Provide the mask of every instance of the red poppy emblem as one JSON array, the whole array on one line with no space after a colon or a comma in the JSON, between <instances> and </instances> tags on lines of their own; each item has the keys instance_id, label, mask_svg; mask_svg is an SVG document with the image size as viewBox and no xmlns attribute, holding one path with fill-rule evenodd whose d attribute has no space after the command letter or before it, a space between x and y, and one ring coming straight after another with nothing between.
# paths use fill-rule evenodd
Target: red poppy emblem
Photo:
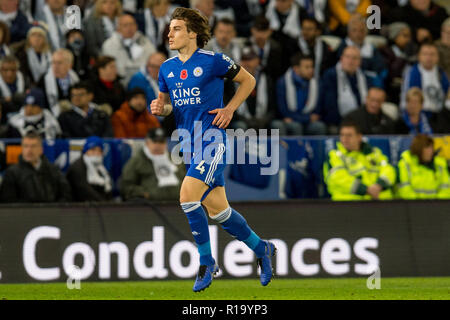
<instances>
[{"instance_id":1,"label":"red poppy emblem","mask_svg":"<svg viewBox=\"0 0 450 320\"><path fill-rule=\"evenodd\" d=\"M183 80L184 80L188 77L188 73L186 69L183 69L180 74L180 78Z\"/></svg>"}]
</instances>

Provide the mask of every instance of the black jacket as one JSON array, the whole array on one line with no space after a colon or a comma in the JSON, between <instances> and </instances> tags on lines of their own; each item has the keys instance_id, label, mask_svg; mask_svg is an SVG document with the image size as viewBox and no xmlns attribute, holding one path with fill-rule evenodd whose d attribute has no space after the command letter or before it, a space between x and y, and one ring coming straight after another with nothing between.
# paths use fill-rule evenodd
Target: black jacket
<instances>
[{"instance_id":1,"label":"black jacket","mask_svg":"<svg viewBox=\"0 0 450 320\"><path fill-rule=\"evenodd\" d=\"M45 156L41 157L42 162L40 168L37 170L30 164L24 161L20 155L18 163L9 167L5 172L0 190L0 198L2 202L58 202L71 201L71 193L70 186L61 171L54 165L49 162Z\"/></svg>"},{"instance_id":2,"label":"black jacket","mask_svg":"<svg viewBox=\"0 0 450 320\"><path fill-rule=\"evenodd\" d=\"M93 102L99 105L104 104L109 104L114 111L119 110L121 105L126 99L126 91L120 82L120 80L118 77L113 83L113 87L110 89L105 86L97 76L90 80L91 87L93 91L94 95Z\"/></svg>"},{"instance_id":3,"label":"black jacket","mask_svg":"<svg viewBox=\"0 0 450 320\"><path fill-rule=\"evenodd\" d=\"M81 157L73 163L69 168L66 177L71 187L73 197L74 201L109 201L112 197L112 192L106 193L104 190L104 188L89 184L87 180L87 168L84 162L82 157Z\"/></svg>"},{"instance_id":4,"label":"black jacket","mask_svg":"<svg viewBox=\"0 0 450 320\"><path fill-rule=\"evenodd\" d=\"M64 111L58 118L64 138L83 138L95 135L101 137L113 137L113 130L109 116L105 112L95 109L85 118L74 110Z\"/></svg>"},{"instance_id":5,"label":"black jacket","mask_svg":"<svg viewBox=\"0 0 450 320\"><path fill-rule=\"evenodd\" d=\"M381 112L377 115L375 115L368 113L365 106L363 106L349 113L345 118L353 121L359 124L361 130L363 135L370 134L396 134L396 125L394 121L388 116Z\"/></svg>"}]
</instances>

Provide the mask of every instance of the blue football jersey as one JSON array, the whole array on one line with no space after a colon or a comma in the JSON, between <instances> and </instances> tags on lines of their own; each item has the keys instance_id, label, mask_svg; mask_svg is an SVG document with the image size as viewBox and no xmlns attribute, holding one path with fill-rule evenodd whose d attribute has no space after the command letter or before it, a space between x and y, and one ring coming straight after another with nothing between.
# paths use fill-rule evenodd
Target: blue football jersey
<instances>
[{"instance_id":1,"label":"blue football jersey","mask_svg":"<svg viewBox=\"0 0 450 320\"><path fill-rule=\"evenodd\" d=\"M206 130L214 128L222 137L224 144L226 140L225 130L211 124L217 114L209 114L208 112L215 109L224 107L223 101L224 79L227 75L235 75L234 71L239 71L239 66L229 57L221 53L215 53L211 51L207 51L199 48L193 54L184 64L177 56L167 60L161 65L159 73L159 87L161 92L169 93L177 128L189 131L191 142L191 150L194 151L194 141L202 139L201 145L204 146L216 140L213 139L209 142L202 138ZM196 135L194 137L194 125L198 126L195 131ZM183 143L183 150L186 146ZM201 123L201 131L199 126Z\"/></svg>"}]
</instances>

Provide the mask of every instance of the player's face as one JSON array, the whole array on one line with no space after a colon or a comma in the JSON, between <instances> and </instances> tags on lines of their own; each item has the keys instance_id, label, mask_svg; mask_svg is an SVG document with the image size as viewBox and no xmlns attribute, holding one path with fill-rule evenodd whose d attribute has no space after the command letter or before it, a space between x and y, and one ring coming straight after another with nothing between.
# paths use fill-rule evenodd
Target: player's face
<instances>
[{"instance_id":1,"label":"player's face","mask_svg":"<svg viewBox=\"0 0 450 320\"><path fill-rule=\"evenodd\" d=\"M354 127L342 127L340 131L340 141L346 150L350 151L357 151L361 148L360 147L362 140L362 135L358 133L357 132Z\"/></svg>"},{"instance_id":2,"label":"player's face","mask_svg":"<svg viewBox=\"0 0 450 320\"><path fill-rule=\"evenodd\" d=\"M192 39L196 39L196 35L193 31L188 32L185 21L183 20L172 20L170 23L168 36L169 40L169 46L171 50L178 50L182 49L187 46Z\"/></svg>"}]
</instances>

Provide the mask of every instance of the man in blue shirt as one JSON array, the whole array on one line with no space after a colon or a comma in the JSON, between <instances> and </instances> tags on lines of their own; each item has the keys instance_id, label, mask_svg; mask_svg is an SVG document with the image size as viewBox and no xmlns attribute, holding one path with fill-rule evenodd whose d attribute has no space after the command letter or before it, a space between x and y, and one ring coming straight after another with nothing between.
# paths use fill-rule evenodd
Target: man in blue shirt
<instances>
[{"instance_id":1,"label":"man in blue shirt","mask_svg":"<svg viewBox=\"0 0 450 320\"><path fill-rule=\"evenodd\" d=\"M178 55L165 61L160 69L159 78L160 94L151 104L151 113L164 116L174 112L178 133L183 137L182 146L187 172L182 184L180 194L181 206L187 217L200 255L200 267L193 289L196 292L204 290L211 284L213 276L220 270L211 254L208 221L202 205L206 208L210 217L222 225L223 229L248 246L255 252L261 271L261 283L264 287L270 282L272 275L271 259L275 254L276 248L272 243L262 240L251 230L246 221L238 212L229 206L225 192L223 171L224 167L226 135L224 130L230 122L235 111L249 95L255 86L255 78L225 55L201 49L211 37L207 19L194 9L177 8L172 15L168 37L170 49L178 51ZM225 107L223 103L223 82L225 77L239 83L239 87L233 97ZM213 151L210 157L207 150Z\"/></svg>"}]
</instances>

